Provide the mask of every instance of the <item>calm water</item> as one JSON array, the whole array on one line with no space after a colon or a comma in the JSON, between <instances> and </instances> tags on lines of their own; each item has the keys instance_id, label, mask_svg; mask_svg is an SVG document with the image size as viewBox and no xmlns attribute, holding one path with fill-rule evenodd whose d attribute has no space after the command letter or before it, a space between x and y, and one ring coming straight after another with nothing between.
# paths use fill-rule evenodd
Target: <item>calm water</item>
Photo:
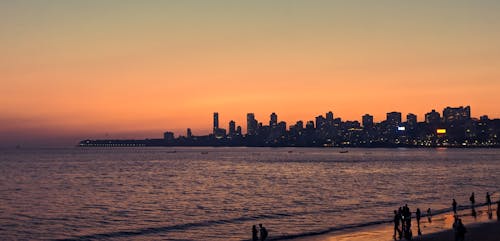
<instances>
[{"instance_id":1,"label":"calm water","mask_svg":"<svg viewBox=\"0 0 500 241\"><path fill-rule=\"evenodd\" d=\"M483 203L485 191L499 191L500 184L500 149L349 149L349 153L339 153L338 149L272 148L124 148L104 149L69 148L65 149L0 149L0 236L2 240L35 239L64 239L149 240L153 239L176 240L249 240L251 225L262 223L268 228L271 237L286 236L366 224L390 219L392 210L405 203L412 207L440 209L448 207L455 196L459 204L466 204L471 191L476 191L476 200ZM495 193L493 197L497 200L499 195Z\"/></svg>"}]
</instances>

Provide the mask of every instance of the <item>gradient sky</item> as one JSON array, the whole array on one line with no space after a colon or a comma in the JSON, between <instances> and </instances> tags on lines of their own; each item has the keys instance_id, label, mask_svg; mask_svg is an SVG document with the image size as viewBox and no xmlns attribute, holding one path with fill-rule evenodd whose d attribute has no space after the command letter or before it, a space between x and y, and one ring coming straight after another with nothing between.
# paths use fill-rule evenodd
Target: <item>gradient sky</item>
<instances>
[{"instance_id":1,"label":"gradient sky","mask_svg":"<svg viewBox=\"0 0 500 241\"><path fill-rule=\"evenodd\" d=\"M425 113L433 109L441 112L445 106L471 105L473 116L488 115L492 118L500 118L500 1L425 0L419 1L384 0L314 1L309 0L253 1L188 1L65 0L55 1L0 0L0 146L75 144L81 138L131 138L160 137L167 129L183 135L189 126L195 135L207 134L211 128L212 112L218 111L224 128L232 118L246 130L246 112L254 112L259 120L267 124L271 111L290 124L300 119L307 120L331 110L338 117L358 121L365 112L374 115L376 123L383 120L387 111L415 112L421 122Z\"/></svg>"}]
</instances>

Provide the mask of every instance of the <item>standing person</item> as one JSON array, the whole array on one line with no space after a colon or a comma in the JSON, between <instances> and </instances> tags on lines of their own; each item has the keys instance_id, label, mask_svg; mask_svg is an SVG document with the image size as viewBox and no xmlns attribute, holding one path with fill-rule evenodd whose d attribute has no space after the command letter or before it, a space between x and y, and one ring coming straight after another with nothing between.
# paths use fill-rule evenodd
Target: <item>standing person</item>
<instances>
[{"instance_id":1,"label":"standing person","mask_svg":"<svg viewBox=\"0 0 500 241\"><path fill-rule=\"evenodd\" d=\"M456 234L457 235L455 239L458 241L464 241L465 239L465 234L467 231L464 225L463 224L461 219L458 219L458 223L457 227Z\"/></svg>"},{"instance_id":2,"label":"standing person","mask_svg":"<svg viewBox=\"0 0 500 241\"><path fill-rule=\"evenodd\" d=\"M421 212L419 208L417 208L416 215L417 224L418 230L418 235L421 235L420 222L421 216Z\"/></svg>"},{"instance_id":3,"label":"standing person","mask_svg":"<svg viewBox=\"0 0 500 241\"><path fill-rule=\"evenodd\" d=\"M393 238L396 239L396 234L397 232L399 236L401 239L401 232L399 228L400 218L401 220L400 213L399 215L398 211L394 210L394 220L393 218L394 226L394 231Z\"/></svg>"},{"instance_id":4,"label":"standing person","mask_svg":"<svg viewBox=\"0 0 500 241\"><path fill-rule=\"evenodd\" d=\"M491 198L489 192L487 192L486 196L486 200L488 207L488 213L491 213L492 212L491 205Z\"/></svg>"},{"instance_id":5,"label":"standing person","mask_svg":"<svg viewBox=\"0 0 500 241\"><path fill-rule=\"evenodd\" d=\"M266 240L268 236L268 232L266 228L261 224L259 224L260 230L260 241L264 241Z\"/></svg>"},{"instance_id":6,"label":"standing person","mask_svg":"<svg viewBox=\"0 0 500 241\"><path fill-rule=\"evenodd\" d=\"M253 224L252 231L252 241L258 241L258 231L255 224L254 226Z\"/></svg>"},{"instance_id":7,"label":"standing person","mask_svg":"<svg viewBox=\"0 0 500 241\"><path fill-rule=\"evenodd\" d=\"M431 208L428 208L427 213L428 222L431 223L432 221L432 215Z\"/></svg>"},{"instance_id":8,"label":"standing person","mask_svg":"<svg viewBox=\"0 0 500 241\"><path fill-rule=\"evenodd\" d=\"M474 210L475 202L475 196L473 191L470 197L471 206Z\"/></svg>"},{"instance_id":9,"label":"standing person","mask_svg":"<svg viewBox=\"0 0 500 241\"><path fill-rule=\"evenodd\" d=\"M454 214L457 214L457 203L455 199L453 199L452 205Z\"/></svg>"},{"instance_id":10,"label":"standing person","mask_svg":"<svg viewBox=\"0 0 500 241\"><path fill-rule=\"evenodd\" d=\"M497 204L497 208L496 212L497 216L497 221L500 221L500 201L498 201Z\"/></svg>"}]
</instances>

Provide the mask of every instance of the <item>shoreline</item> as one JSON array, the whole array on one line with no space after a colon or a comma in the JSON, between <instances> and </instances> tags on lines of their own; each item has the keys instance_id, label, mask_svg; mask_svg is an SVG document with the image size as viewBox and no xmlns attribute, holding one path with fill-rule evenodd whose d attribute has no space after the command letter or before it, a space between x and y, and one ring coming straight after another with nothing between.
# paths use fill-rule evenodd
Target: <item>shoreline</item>
<instances>
[{"instance_id":1,"label":"shoreline","mask_svg":"<svg viewBox=\"0 0 500 241\"><path fill-rule=\"evenodd\" d=\"M392 221L379 224L363 227L349 229L338 231L334 231L322 234L286 239L294 241L363 241L370 240L383 241L406 240L404 239L394 239L393 234L394 230ZM489 241L498 240L500 236L500 221L496 214L496 203L492 204L493 210L493 214L491 218L488 216L486 205L476 205L477 217L475 218L472 216L470 208L463 207L457 212L467 229L466 240L480 240ZM412 240L439 241L454 241L454 233L452 229L452 225L455 217L451 211L441 213L432 216L432 222L429 223L427 217L422 217L421 226L422 235L417 235L417 227L415 217L413 220L412 231L414 235Z\"/></svg>"}]
</instances>

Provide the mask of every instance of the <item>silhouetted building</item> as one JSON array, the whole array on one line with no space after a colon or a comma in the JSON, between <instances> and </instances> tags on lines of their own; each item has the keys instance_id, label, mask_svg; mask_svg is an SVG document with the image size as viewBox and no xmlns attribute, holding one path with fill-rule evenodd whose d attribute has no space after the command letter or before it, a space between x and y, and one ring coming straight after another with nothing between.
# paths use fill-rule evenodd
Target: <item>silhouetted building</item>
<instances>
[{"instance_id":1,"label":"silhouetted building","mask_svg":"<svg viewBox=\"0 0 500 241\"><path fill-rule=\"evenodd\" d=\"M213 134L215 134L216 133L218 128L219 128L219 117L218 112L214 112L213 115Z\"/></svg>"},{"instance_id":2,"label":"silhouetted building","mask_svg":"<svg viewBox=\"0 0 500 241\"><path fill-rule=\"evenodd\" d=\"M236 133L236 128L235 121L231 120L229 123L229 136L234 136Z\"/></svg>"},{"instance_id":3,"label":"silhouetted building","mask_svg":"<svg viewBox=\"0 0 500 241\"><path fill-rule=\"evenodd\" d=\"M425 122L430 125L432 126L436 126L440 124L441 120L439 112L437 112L433 109L432 111L425 114Z\"/></svg>"},{"instance_id":4,"label":"silhouetted building","mask_svg":"<svg viewBox=\"0 0 500 241\"><path fill-rule=\"evenodd\" d=\"M172 132L165 132L164 135L164 141L167 142L172 142L174 139L174 133Z\"/></svg>"},{"instance_id":5,"label":"silhouetted building","mask_svg":"<svg viewBox=\"0 0 500 241\"><path fill-rule=\"evenodd\" d=\"M443 118L444 122L449 123L457 121L460 121L469 120L471 116L470 112L471 114L470 106L466 106L466 107L461 106L459 107L446 107L443 111Z\"/></svg>"},{"instance_id":6,"label":"silhouetted building","mask_svg":"<svg viewBox=\"0 0 500 241\"><path fill-rule=\"evenodd\" d=\"M372 128L374 124L373 120L373 116L368 114L366 114L362 116L362 122L363 126L365 129L368 128Z\"/></svg>"},{"instance_id":7,"label":"silhouetted building","mask_svg":"<svg viewBox=\"0 0 500 241\"><path fill-rule=\"evenodd\" d=\"M256 135L257 133L258 123L256 119L255 118L254 113L248 113L247 116L247 135Z\"/></svg>"},{"instance_id":8,"label":"silhouetted building","mask_svg":"<svg viewBox=\"0 0 500 241\"><path fill-rule=\"evenodd\" d=\"M187 138L192 138L192 132L190 128L187 128L187 132L186 135L187 133Z\"/></svg>"},{"instance_id":9,"label":"silhouetted building","mask_svg":"<svg viewBox=\"0 0 500 241\"><path fill-rule=\"evenodd\" d=\"M278 119L277 115L273 112L270 116L270 120L269 125L270 126L272 127L277 126L278 120Z\"/></svg>"},{"instance_id":10,"label":"silhouetted building","mask_svg":"<svg viewBox=\"0 0 500 241\"><path fill-rule=\"evenodd\" d=\"M401 112L390 112L385 116L387 116L386 120L388 124L395 126L398 126L402 121L402 117Z\"/></svg>"},{"instance_id":11,"label":"silhouetted building","mask_svg":"<svg viewBox=\"0 0 500 241\"><path fill-rule=\"evenodd\" d=\"M407 125L406 127L411 130L415 129L417 125L417 116L415 114L409 113L408 115L407 113L406 119Z\"/></svg>"}]
</instances>

